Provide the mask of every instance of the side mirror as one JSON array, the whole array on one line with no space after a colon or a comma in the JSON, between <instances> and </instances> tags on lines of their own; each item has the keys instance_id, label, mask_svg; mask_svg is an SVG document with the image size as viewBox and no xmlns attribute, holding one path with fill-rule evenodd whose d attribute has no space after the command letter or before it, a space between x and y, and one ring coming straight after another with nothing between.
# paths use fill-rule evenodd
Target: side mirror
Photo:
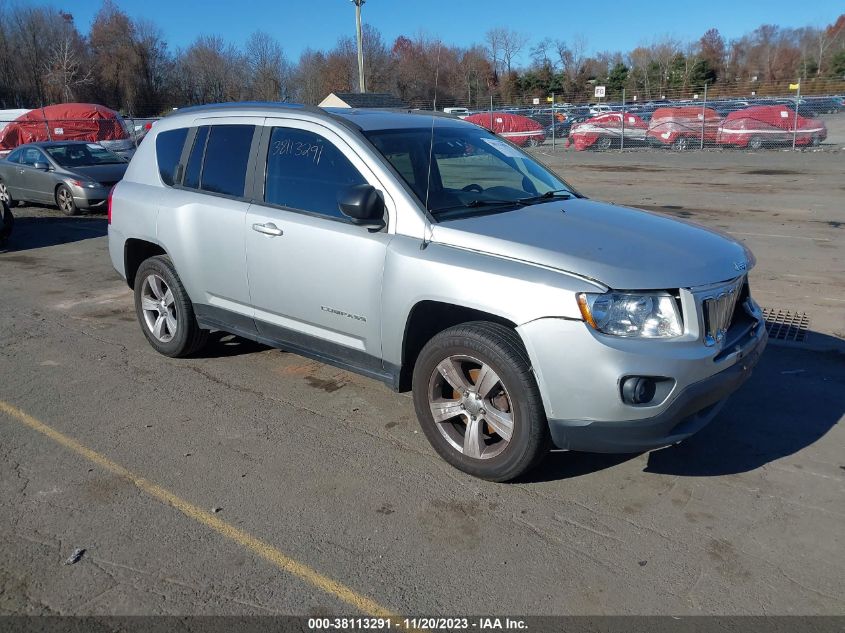
<instances>
[{"instance_id":1,"label":"side mirror","mask_svg":"<svg viewBox=\"0 0 845 633\"><path fill-rule=\"evenodd\" d=\"M385 225L384 218L385 209L383 199L376 189L369 184L352 186L338 193L338 206L341 212L355 224L373 230L381 229Z\"/></svg>"},{"instance_id":2,"label":"side mirror","mask_svg":"<svg viewBox=\"0 0 845 633\"><path fill-rule=\"evenodd\" d=\"M34 169L41 170L45 171L49 169L49 164L45 162L36 162L32 165Z\"/></svg>"}]
</instances>

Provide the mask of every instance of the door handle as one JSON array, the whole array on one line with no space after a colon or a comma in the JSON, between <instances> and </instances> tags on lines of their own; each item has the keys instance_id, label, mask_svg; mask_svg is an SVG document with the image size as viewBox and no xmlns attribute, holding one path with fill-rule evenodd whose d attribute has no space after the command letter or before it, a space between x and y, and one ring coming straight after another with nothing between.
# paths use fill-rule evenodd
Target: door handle
<instances>
[{"instance_id":1,"label":"door handle","mask_svg":"<svg viewBox=\"0 0 845 633\"><path fill-rule=\"evenodd\" d=\"M278 228L275 224L271 223L262 224L256 223L252 225L252 229L260 233L268 235L272 237L279 236L283 235L283 230Z\"/></svg>"}]
</instances>

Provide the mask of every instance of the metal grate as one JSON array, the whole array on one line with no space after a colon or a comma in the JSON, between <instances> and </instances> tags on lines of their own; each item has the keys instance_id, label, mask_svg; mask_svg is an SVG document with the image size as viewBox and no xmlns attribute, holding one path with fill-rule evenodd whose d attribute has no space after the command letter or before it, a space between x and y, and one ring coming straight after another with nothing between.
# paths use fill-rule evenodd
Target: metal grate
<instances>
[{"instance_id":1,"label":"metal grate","mask_svg":"<svg viewBox=\"0 0 845 633\"><path fill-rule=\"evenodd\" d=\"M804 343L807 337L809 325L809 318L806 313L772 308L763 308L763 315L765 319L767 332L771 340Z\"/></svg>"}]
</instances>

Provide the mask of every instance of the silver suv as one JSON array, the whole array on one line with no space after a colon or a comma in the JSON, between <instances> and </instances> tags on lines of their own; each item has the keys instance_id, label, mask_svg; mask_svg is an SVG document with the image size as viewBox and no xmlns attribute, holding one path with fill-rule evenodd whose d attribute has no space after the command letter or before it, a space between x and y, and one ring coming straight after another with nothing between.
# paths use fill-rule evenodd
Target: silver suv
<instances>
[{"instance_id":1,"label":"silver suv","mask_svg":"<svg viewBox=\"0 0 845 633\"><path fill-rule=\"evenodd\" d=\"M419 422L436 452L457 468L489 480L508 481L535 467L550 448L603 452L637 452L677 443L706 425L749 375L767 341L761 311L750 296L747 275L755 259L742 245L715 231L641 211L589 200L518 148L476 125L437 113L321 109L283 104L226 104L182 110L155 125L112 194L109 206L109 247L113 265L134 290L136 311L143 332L154 349L169 356L188 356L201 348L209 330L223 330L379 379L398 391L412 389Z\"/></svg>"}]
</instances>

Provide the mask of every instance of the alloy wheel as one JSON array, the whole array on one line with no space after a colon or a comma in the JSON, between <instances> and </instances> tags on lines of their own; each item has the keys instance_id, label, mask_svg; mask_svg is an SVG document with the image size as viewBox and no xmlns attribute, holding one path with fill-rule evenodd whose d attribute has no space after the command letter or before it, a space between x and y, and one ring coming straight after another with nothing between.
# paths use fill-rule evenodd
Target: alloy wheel
<instances>
[{"instance_id":1,"label":"alloy wheel","mask_svg":"<svg viewBox=\"0 0 845 633\"><path fill-rule=\"evenodd\" d=\"M7 188L4 183L0 183L0 202L10 205L11 198Z\"/></svg>"},{"instance_id":2,"label":"alloy wheel","mask_svg":"<svg viewBox=\"0 0 845 633\"><path fill-rule=\"evenodd\" d=\"M447 357L437 365L429 381L429 406L437 428L452 448L468 457L479 459L490 459L502 453L510 443L514 428L514 418L512 402L504 383L490 366L475 358L460 355Z\"/></svg>"},{"instance_id":3,"label":"alloy wheel","mask_svg":"<svg viewBox=\"0 0 845 633\"><path fill-rule=\"evenodd\" d=\"M163 343L170 342L176 334L178 327L177 315L173 293L163 278L156 274L150 274L144 279L141 291L141 306L146 326L157 340Z\"/></svg>"},{"instance_id":4,"label":"alloy wheel","mask_svg":"<svg viewBox=\"0 0 845 633\"><path fill-rule=\"evenodd\" d=\"M58 205L64 213L71 213L74 209L74 203L71 192L67 188L63 187L59 190L57 197L58 199Z\"/></svg>"}]
</instances>

